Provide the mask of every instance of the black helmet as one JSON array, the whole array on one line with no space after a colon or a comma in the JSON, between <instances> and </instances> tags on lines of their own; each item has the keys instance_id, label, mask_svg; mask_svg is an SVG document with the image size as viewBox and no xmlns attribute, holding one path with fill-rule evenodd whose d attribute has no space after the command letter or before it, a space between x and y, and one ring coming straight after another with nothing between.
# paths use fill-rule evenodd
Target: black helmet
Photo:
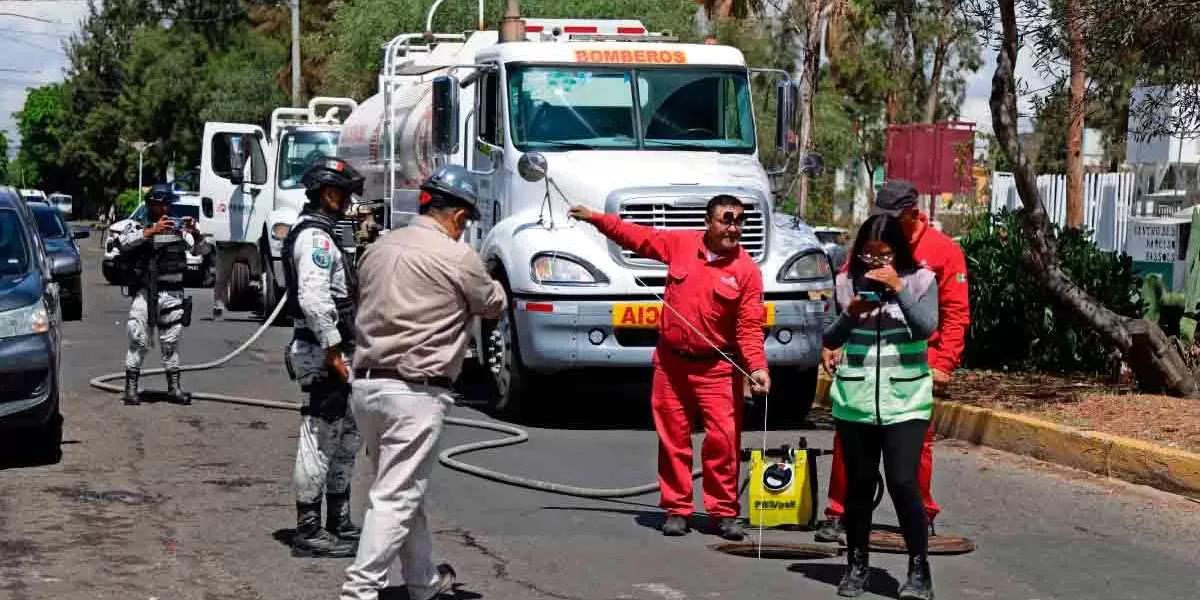
<instances>
[{"instance_id":1,"label":"black helmet","mask_svg":"<svg viewBox=\"0 0 1200 600\"><path fill-rule=\"evenodd\" d=\"M341 190L350 195L362 195L363 191L364 178L350 165L343 159L332 156L321 156L314 159L301 178L301 183L306 187L306 195L310 200L315 201L319 198L320 191L326 186Z\"/></svg>"},{"instance_id":2,"label":"black helmet","mask_svg":"<svg viewBox=\"0 0 1200 600\"><path fill-rule=\"evenodd\" d=\"M153 185L145 198L148 203L162 203L171 204L180 199L170 184L161 183Z\"/></svg>"},{"instance_id":3,"label":"black helmet","mask_svg":"<svg viewBox=\"0 0 1200 600\"><path fill-rule=\"evenodd\" d=\"M473 220L479 220L478 199L475 184L474 175L463 167L456 165L448 165L437 168L420 187L422 191L432 195L439 195L445 198L457 201L467 207L470 213ZM422 194L422 200L427 202L426 197Z\"/></svg>"}]
</instances>

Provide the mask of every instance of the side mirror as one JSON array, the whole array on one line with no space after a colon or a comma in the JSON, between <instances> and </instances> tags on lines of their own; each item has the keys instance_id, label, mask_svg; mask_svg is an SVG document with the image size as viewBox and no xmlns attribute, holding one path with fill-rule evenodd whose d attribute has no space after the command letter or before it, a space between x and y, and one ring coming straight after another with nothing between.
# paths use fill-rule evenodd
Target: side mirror
<instances>
[{"instance_id":1,"label":"side mirror","mask_svg":"<svg viewBox=\"0 0 1200 600\"><path fill-rule=\"evenodd\" d=\"M531 151L522 155L518 161L517 168L519 175L525 180L529 182L536 182L544 179L547 175L548 165L544 155L535 151Z\"/></svg>"},{"instance_id":2,"label":"side mirror","mask_svg":"<svg viewBox=\"0 0 1200 600\"><path fill-rule=\"evenodd\" d=\"M207 218L212 218L214 213L213 203L213 199L209 197L203 197L201 201L202 205L201 209L203 214Z\"/></svg>"},{"instance_id":3,"label":"side mirror","mask_svg":"<svg viewBox=\"0 0 1200 600\"><path fill-rule=\"evenodd\" d=\"M792 129L793 119L798 103L798 87L791 83L782 81L777 84L776 138L775 142L777 150L785 152L795 150L799 142L797 134Z\"/></svg>"},{"instance_id":4,"label":"side mirror","mask_svg":"<svg viewBox=\"0 0 1200 600\"><path fill-rule=\"evenodd\" d=\"M244 180L245 158L240 138L231 136L227 138L229 150L230 174L229 179L236 185L241 185Z\"/></svg>"},{"instance_id":5,"label":"side mirror","mask_svg":"<svg viewBox=\"0 0 1200 600\"><path fill-rule=\"evenodd\" d=\"M72 239L82 239L90 237L90 231L83 229L75 229L72 233Z\"/></svg>"},{"instance_id":6,"label":"side mirror","mask_svg":"<svg viewBox=\"0 0 1200 600\"><path fill-rule=\"evenodd\" d=\"M454 76L445 75L434 78L432 89L432 134L434 150L439 153L450 154L457 151L459 134L459 90L458 81Z\"/></svg>"}]
</instances>

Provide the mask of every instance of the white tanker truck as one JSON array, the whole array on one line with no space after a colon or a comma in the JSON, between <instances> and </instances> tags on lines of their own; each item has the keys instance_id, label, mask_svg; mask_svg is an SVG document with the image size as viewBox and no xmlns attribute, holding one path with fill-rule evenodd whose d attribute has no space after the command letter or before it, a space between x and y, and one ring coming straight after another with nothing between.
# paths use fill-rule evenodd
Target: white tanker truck
<instances>
[{"instance_id":1,"label":"white tanker truck","mask_svg":"<svg viewBox=\"0 0 1200 600\"><path fill-rule=\"evenodd\" d=\"M350 98L316 97L305 107L281 107L272 112L269 134L254 124L207 122L204 129L200 178L203 219L208 231L213 231L219 254L217 284L226 283L226 291L216 287L213 293L218 299L224 291L228 309L235 311L261 310L265 316L274 308L285 288L281 262L282 241L307 200L299 178L315 157L337 153L341 120L357 108L357 103Z\"/></svg>"},{"instance_id":2,"label":"white tanker truck","mask_svg":"<svg viewBox=\"0 0 1200 600\"><path fill-rule=\"evenodd\" d=\"M378 91L345 121L338 152L366 176L364 200L380 202L384 228L403 227L417 212L420 183L437 164L461 164L477 175L482 217L466 237L508 293L510 309L500 320L476 323L473 356L489 370L497 388L495 410L514 417L545 389L544 377L560 371L650 366L666 273L662 264L616 247L590 227L567 218L566 209L576 202L639 223L667 229L702 229L706 201L718 192L738 196L748 207L742 243L763 271L767 319L764 334L774 384L772 413L806 414L814 388L823 322L831 309L832 271L818 240L806 227L793 227L791 217L776 218L768 174L759 161L748 70L741 51L728 46L675 43L668 35L649 33L638 20L521 20L511 8L500 30L447 34L420 33L400 35L387 43ZM785 72L771 71L781 76L780 101L793 102L795 88ZM781 109L776 143L784 143L790 111Z\"/></svg>"}]
</instances>

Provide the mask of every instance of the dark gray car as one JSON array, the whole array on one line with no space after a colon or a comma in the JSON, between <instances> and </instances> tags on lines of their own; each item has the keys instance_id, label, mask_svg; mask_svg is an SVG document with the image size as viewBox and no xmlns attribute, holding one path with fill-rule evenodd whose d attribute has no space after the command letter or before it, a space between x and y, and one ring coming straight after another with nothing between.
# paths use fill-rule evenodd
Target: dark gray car
<instances>
[{"instance_id":1,"label":"dark gray car","mask_svg":"<svg viewBox=\"0 0 1200 600\"><path fill-rule=\"evenodd\" d=\"M62 418L60 410L60 363L62 318L55 269L46 251L45 244L38 232L35 214L11 187L0 187L0 440L39 463L58 462L61 458Z\"/></svg>"},{"instance_id":2,"label":"dark gray car","mask_svg":"<svg viewBox=\"0 0 1200 600\"><path fill-rule=\"evenodd\" d=\"M63 319L67 321L82 319L83 296L82 277L82 258L75 240L89 237L90 233L86 230L73 231L64 219L60 210L51 204L42 202L28 202L37 222L38 232L45 243L47 253L52 264L60 290Z\"/></svg>"}]
</instances>

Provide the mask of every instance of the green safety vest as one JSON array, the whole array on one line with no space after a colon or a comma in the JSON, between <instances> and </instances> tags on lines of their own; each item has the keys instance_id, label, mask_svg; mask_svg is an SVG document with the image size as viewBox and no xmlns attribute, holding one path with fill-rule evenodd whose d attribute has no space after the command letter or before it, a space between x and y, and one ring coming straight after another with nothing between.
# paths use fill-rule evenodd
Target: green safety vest
<instances>
[{"instance_id":1,"label":"green safety vest","mask_svg":"<svg viewBox=\"0 0 1200 600\"><path fill-rule=\"evenodd\" d=\"M931 418L933 399L933 384L927 353L927 341L913 339L899 305L891 302L863 316L843 347L843 354L831 387L833 415L836 419L864 424L887 425L912 420L927 420ZM907 288L918 297L936 283L934 274L925 268L902 277ZM847 307L854 295L849 273L840 273L836 283L836 298L841 307Z\"/></svg>"}]
</instances>

